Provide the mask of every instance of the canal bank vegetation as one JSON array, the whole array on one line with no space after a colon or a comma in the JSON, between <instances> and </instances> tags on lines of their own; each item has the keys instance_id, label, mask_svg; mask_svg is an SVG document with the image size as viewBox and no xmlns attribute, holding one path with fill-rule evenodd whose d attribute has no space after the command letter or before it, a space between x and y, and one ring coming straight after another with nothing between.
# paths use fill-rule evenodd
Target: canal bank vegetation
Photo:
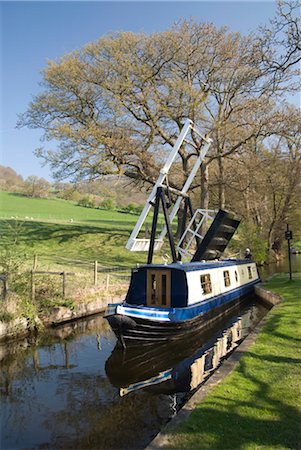
<instances>
[{"instance_id":1,"label":"canal bank vegetation","mask_svg":"<svg viewBox=\"0 0 301 450\"><path fill-rule=\"evenodd\" d=\"M84 303L90 305L97 300L101 303L104 299L110 300L126 294L130 277L130 269L140 263L145 263L146 257L145 253L136 254L127 251L125 247L128 237L137 219L137 214L81 207L70 201L60 199L28 198L17 194L0 191L0 200L2 207L0 214L0 273L4 280L0 282L0 320L10 322L17 318L26 318L30 326L42 325L36 318L41 317L46 320L55 308L67 308L75 313L78 307ZM145 227L150 227L149 221ZM158 261L162 262L160 255Z\"/></svg>"},{"instance_id":2,"label":"canal bank vegetation","mask_svg":"<svg viewBox=\"0 0 301 450\"><path fill-rule=\"evenodd\" d=\"M301 321L300 308L301 274L294 274L294 279L290 281L287 275L281 274L276 276L263 286L283 297L283 302L271 310L263 327L257 336L256 341L243 356L235 370L230 375L214 388L183 424L168 430L168 443L165 448L190 449L229 449L242 448L246 449L267 448L300 448L300 433L301 411L300 393L301 389L301 373L300 369L301 357Z\"/></svg>"},{"instance_id":3,"label":"canal bank vegetation","mask_svg":"<svg viewBox=\"0 0 301 450\"><path fill-rule=\"evenodd\" d=\"M88 304L96 300L110 299L120 296L126 292L128 285L130 273L127 263L127 256L123 245L114 245L118 239L126 240L123 229L131 226L131 221L127 222L125 216L120 214L119 219L111 227L105 226L100 219L97 225L89 226L89 218L85 218L88 223L76 222L73 226L65 220L33 221L26 219L1 220L0 271L1 275L0 292L1 297L0 310L0 321L9 322L19 318L26 318L30 329L40 325L39 317L47 320L54 308L62 307L75 311L83 302ZM48 200L43 199L45 210ZM50 207L46 211L54 214ZM115 263L114 267L107 264L113 264L113 259ZM102 245L103 240L107 245Z\"/></svg>"}]
</instances>

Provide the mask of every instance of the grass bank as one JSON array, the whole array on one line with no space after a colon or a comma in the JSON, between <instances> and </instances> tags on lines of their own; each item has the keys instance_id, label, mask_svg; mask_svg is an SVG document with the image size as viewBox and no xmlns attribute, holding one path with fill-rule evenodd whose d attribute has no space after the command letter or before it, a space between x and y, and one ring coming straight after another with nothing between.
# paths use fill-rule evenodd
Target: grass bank
<instances>
[{"instance_id":1,"label":"grass bank","mask_svg":"<svg viewBox=\"0 0 301 450\"><path fill-rule=\"evenodd\" d=\"M121 295L125 292L129 281L130 269L138 264L145 264L147 256L145 252L130 252L124 248L138 217L137 215L110 210L86 208L65 200L54 198L47 199L31 198L18 194L0 191L0 274L6 274L9 294L3 302L4 290L0 282L0 320L8 321L20 317L33 318L37 315L46 315L56 306L75 307L78 303L87 302L101 298ZM45 274L32 277L30 272L34 265L36 271L65 272L71 274L63 278L59 275ZM112 272L109 276L104 272L105 267L116 268L116 273ZM94 271L94 261L98 262L98 275L96 283ZM150 228L151 223L149 218L146 226ZM162 258L158 254L158 262L162 262ZM118 272L119 268L126 272Z\"/></svg>"},{"instance_id":2,"label":"grass bank","mask_svg":"<svg viewBox=\"0 0 301 450\"><path fill-rule=\"evenodd\" d=\"M265 284L266 288L282 296L284 301L271 311L264 326L257 337L256 341L245 354L232 374L215 387L208 396L193 412L185 422L172 430L169 440L168 448L187 449L261 449L300 448L301 442L301 368L301 274L294 274L294 279L290 282L287 275L280 274Z\"/></svg>"},{"instance_id":3,"label":"grass bank","mask_svg":"<svg viewBox=\"0 0 301 450\"><path fill-rule=\"evenodd\" d=\"M28 198L18 194L14 194L0 191L0 246L6 243L7 238L18 241L18 247L29 259L34 254L52 256L58 255L78 260L98 260L100 265L109 266L116 266L128 268L133 267L137 263L145 263L147 254L130 252L125 249L125 245L138 218L137 215L119 212L88 208L78 206L71 202L60 199L50 199ZM150 219L147 226L150 227Z\"/></svg>"}]
</instances>

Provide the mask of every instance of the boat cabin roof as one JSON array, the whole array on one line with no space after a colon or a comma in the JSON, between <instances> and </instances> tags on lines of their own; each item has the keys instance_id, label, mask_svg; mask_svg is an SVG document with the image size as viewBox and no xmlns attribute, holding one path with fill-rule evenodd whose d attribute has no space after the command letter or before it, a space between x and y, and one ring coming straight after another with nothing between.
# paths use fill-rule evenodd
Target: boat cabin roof
<instances>
[{"instance_id":1,"label":"boat cabin roof","mask_svg":"<svg viewBox=\"0 0 301 450\"><path fill-rule=\"evenodd\" d=\"M167 264L150 264L142 266L138 269L157 269L168 270L166 269L178 270L186 272L196 271L203 270L208 270L216 268L227 267L241 265L245 264L249 264L253 262L252 260L242 259L225 259L223 260L204 261L196 262L191 262L183 263L179 262L166 265Z\"/></svg>"}]
</instances>

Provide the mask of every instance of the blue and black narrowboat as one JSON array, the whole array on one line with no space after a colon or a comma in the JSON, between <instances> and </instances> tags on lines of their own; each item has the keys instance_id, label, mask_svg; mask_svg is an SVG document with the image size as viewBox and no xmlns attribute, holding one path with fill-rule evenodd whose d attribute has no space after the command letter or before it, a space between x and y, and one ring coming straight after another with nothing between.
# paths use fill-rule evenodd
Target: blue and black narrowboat
<instances>
[{"instance_id":1,"label":"blue and black narrowboat","mask_svg":"<svg viewBox=\"0 0 301 450\"><path fill-rule=\"evenodd\" d=\"M253 292L254 286L259 280L256 264L248 260L225 260L219 261L210 261L182 263L178 262L167 265L146 265L133 270L129 289L124 303L108 305L105 316L116 335L122 344L129 342L136 344L173 339L198 330L217 318L243 298Z\"/></svg>"}]
</instances>

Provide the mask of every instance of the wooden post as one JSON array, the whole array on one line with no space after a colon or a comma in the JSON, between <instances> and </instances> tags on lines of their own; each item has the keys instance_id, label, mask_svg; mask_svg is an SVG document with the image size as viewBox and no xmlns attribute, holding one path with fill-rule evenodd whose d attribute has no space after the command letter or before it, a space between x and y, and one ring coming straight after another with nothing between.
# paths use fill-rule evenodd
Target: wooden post
<instances>
[{"instance_id":1,"label":"wooden post","mask_svg":"<svg viewBox=\"0 0 301 450\"><path fill-rule=\"evenodd\" d=\"M292 272L291 257L291 253L290 240L291 240L293 236L292 237L292 232L289 228L289 224L287 224L287 228L285 234L286 240L287 238L288 247L288 251L289 269L289 277L291 281L292 279Z\"/></svg>"},{"instance_id":2,"label":"wooden post","mask_svg":"<svg viewBox=\"0 0 301 450\"><path fill-rule=\"evenodd\" d=\"M66 282L66 273L64 272L62 272L62 294L63 298L65 298Z\"/></svg>"},{"instance_id":3,"label":"wooden post","mask_svg":"<svg viewBox=\"0 0 301 450\"><path fill-rule=\"evenodd\" d=\"M0 275L0 279L3 283L3 298L5 299L8 289L7 277L4 275Z\"/></svg>"},{"instance_id":4,"label":"wooden post","mask_svg":"<svg viewBox=\"0 0 301 450\"><path fill-rule=\"evenodd\" d=\"M35 285L34 274L34 270L31 270L31 299L34 304L35 301Z\"/></svg>"},{"instance_id":5,"label":"wooden post","mask_svg":"<svg viewBox=\"0 0 301 450\"><path fill-rule=\"evenodd\" d=\"M110 277L110 276L108 272L106 279L106 289L107 291L109 287Z\"/></svg>"},{"instance_id":6,"label":"wooden post","mask_svg":"<svg viewBox=\"0 0 301 450\"><path fill-rule=\"evenodd\" d=\"M3 288L3 294L5 300L8 290L8 284L7 279L8 278L4 277L3 282L4 287Z\"/></svg>"},{"instance_id":7,"label":"wooden post","mask_svg":"<svg viewBox=\"0 0 301 450\"><path fill-rule=\"evenodd\" d=\"M38 258L36 254L34 256L33 267L33 271L35 271L37 267Z\"/></svg>"},{"instance_id":8,"label":"wooden post","mask_svg":"<svg viewBox=\"0 0 301 450\"><path fill-rule=\"evenodd\" d=\"M94 285L97 285L97 281L98 269L98 264L96 259L94 262Z\"/></svg>"}]
</instances>

